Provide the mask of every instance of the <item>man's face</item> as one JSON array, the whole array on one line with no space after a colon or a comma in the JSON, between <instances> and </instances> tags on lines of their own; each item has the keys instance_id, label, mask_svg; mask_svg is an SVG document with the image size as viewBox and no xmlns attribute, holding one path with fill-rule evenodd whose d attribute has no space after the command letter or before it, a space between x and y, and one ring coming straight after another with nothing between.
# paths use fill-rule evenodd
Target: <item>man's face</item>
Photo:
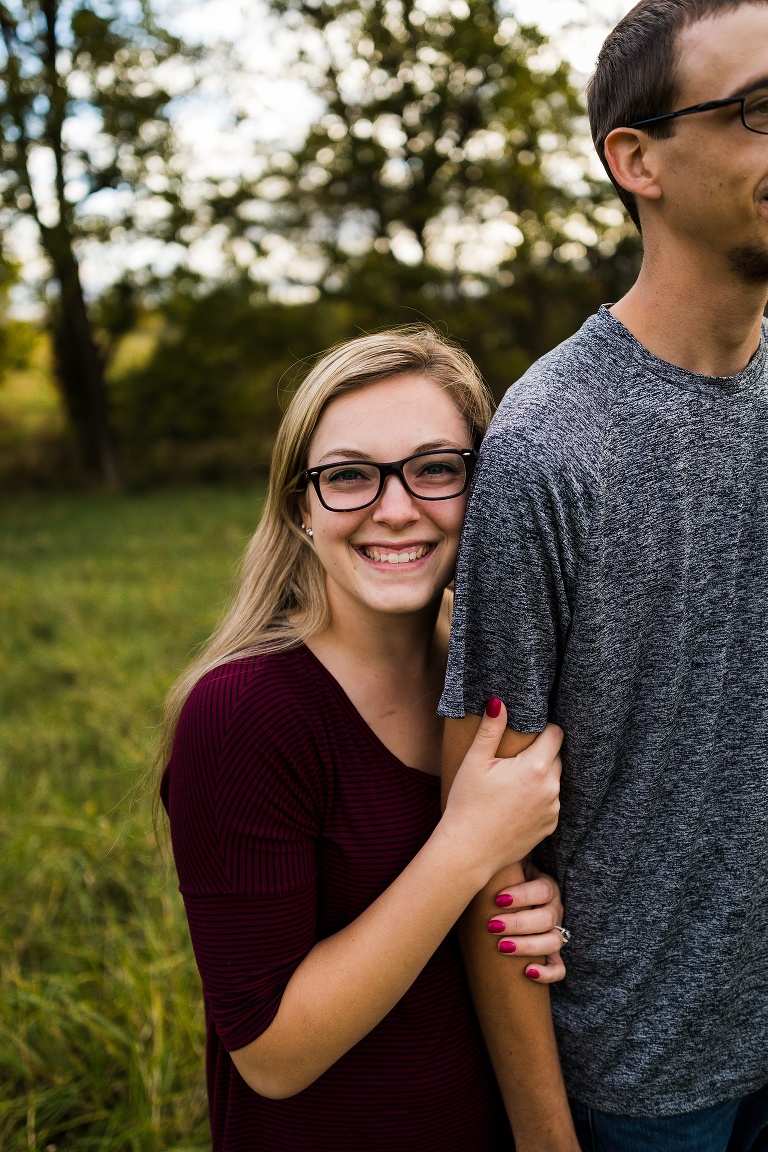
<instances>
[{"instance_id":1,"label":"man's face","mask_svg":"<svg viewBox=\"0 0 768 1152\"><path fill-rule=\"evenodd\" d=\"M768 137L745 129L737 105L679 119L672 136L660 143L660 177L665 215L672 230L721 257L747 281L768 281ZM759 84L768 84L768 3L743 5L729 13L691 25L680 35L675 109L743 93Z\"/></svg>"}]
</instances>

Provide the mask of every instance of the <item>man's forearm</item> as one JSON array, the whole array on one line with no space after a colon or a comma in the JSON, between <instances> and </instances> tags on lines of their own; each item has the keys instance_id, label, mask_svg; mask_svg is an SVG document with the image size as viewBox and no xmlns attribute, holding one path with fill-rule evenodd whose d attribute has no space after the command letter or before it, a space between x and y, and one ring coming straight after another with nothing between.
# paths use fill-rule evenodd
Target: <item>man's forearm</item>
<instances>
[{"instance_id":1,"label":"man's forearm","mask_svg":"<svg viewBox=\"0 0 768 1152\"><path fill-rule=\"evenodd\" d=\"M577 1152L578 1148L562 1077L551 1018L548 988L525 976L524 969L532 963L530 957L519 959L498 953L498 938L490 935L486 927L495 910L494 897L502 889L518 882L523 878L521 866L515 866L498 875L488 887L475 898L463 917L459 928L462 950L475 1005L514 1134L516 1152Z\"/></svg>"},{"instance_id":2,"label":"man's forearm","mask_svg":"<svg viewBox=\"0 0 768 1152\"><path fill-rule=\"evenodd\" d=\"M531 959L520 960L498 952L498 938L488 933L487 923L498 910L494 902L497 892L523 880L522 866L516 864L498 875L471 903L460 923L459 932L472 995L513 1130L517 1152L579 1152L563 1081L551 1017L548 989L523 975ZM443 802L481 720L469 715L462 720L447 720L443 761ZM534 735L506 731L498 755L515 756L533 741Z\"/></svg>"}]
</instances>

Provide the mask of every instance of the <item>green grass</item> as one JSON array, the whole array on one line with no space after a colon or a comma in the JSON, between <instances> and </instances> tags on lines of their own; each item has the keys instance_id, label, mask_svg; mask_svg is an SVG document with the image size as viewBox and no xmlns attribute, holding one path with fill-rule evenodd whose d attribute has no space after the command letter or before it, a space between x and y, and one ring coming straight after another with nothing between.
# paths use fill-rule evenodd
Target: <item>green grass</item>
<instances>
[{"instance_id":1,"label":"green grass","mask_svg":"<svg viewBox=\"0 0 768 1152\"><path fill-rule=\"evenodd\" d=\"M135 496L24 496L0 509L0 890L0 1143L4 1150L201 1150L210 1146L203 1075L203 1027L201 995L173 867L165 868L153 838L149 795L136 795L136 786L150 759L163 695L193 649L210 631L226 600L238 557L259 513L260 497L254 490L194 490Z\"/></svg>"}]
</instances>

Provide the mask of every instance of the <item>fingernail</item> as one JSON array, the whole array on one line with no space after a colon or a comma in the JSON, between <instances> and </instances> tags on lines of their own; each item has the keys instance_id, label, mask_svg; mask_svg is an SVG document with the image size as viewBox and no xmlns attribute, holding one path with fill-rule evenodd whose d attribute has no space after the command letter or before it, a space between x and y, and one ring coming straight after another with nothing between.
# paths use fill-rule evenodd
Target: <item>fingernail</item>
<instances>
[{"instance_id":1,"label":"fingernail","mask_svg":"<svg viewBox=\"0 0 768 1152\"><path fill-rule=\"evenodd\" d=\"M514 900L513 896L505 893L501 893L495 899L496 905L503 908L509 907L513 904Z\"/></svg>"},{"instance_id":2,"label":"fingernail","mask_svg":"<svg viewBox=\"0 0 768 1152\"><path fill-rule=\"evenodd\" d=\"M495 718L499 715L501 708L501 700L494 696L490 696L487 702L486 709L486 714L491 718Z\"/></svg>"},{"instance_id":3,"label":"fingernail","mask_svg":"<svg viewBox=\"0 0 768 1152\"><path fill-rule=\"evenodd\" d=\"M536 980L540 978L540 971L534 968L529 968L525 974L530 978Z\"/></svg>"},{"instance_id":4,"label":"fingernail","mask_svg":"<svg viewBox=\"0 0 768 1152\"><path fill-rule=\"evenodd\" d=\"M510 939L504 939L499 942L498 949L504 953L514 953L516 950L516 944Z\"/></svg>"},{"instance_id":5,"label":"fingernail","mask_svg":"<svg viewBox=\"0 0 768 1152\"><path fill-rule=\"evenodd\" d=\"M505 931L505 925L503 921L495 919L491 919L487 925L488 930L493 933L499 933Z\"/></svg>"}]
</instances>

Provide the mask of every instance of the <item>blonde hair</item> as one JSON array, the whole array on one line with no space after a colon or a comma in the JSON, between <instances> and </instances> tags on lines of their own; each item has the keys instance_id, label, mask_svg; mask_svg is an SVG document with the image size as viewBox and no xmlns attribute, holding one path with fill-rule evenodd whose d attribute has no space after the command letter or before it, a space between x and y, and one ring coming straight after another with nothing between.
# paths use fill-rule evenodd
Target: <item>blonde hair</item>
<instances>
[{"instance_id":1,"label":"blonde hair","mask_svg":"<svg viewBox=\"0 0 768 1152\"><path fill-rule=\"evenodd\" d=\"M387 378L409 374L425 376L448 391L467 423L473 447L478 447L492 415L492 399L474 363L464 351L426 326L408 326L363 336L334 347L320 358L294 393L277 433L271 463L267 496L261 519L245 553L231 606L206 645L169 691L166 701L157 760L161 768L169 761L177 723L184 704L197 682L213 669L243 656L282 651L323 632L329 621L324 571L300 523L298 508L299 476L307 466L310 440L327 405L336 398Z\"/></svg>"}]
</instances>

